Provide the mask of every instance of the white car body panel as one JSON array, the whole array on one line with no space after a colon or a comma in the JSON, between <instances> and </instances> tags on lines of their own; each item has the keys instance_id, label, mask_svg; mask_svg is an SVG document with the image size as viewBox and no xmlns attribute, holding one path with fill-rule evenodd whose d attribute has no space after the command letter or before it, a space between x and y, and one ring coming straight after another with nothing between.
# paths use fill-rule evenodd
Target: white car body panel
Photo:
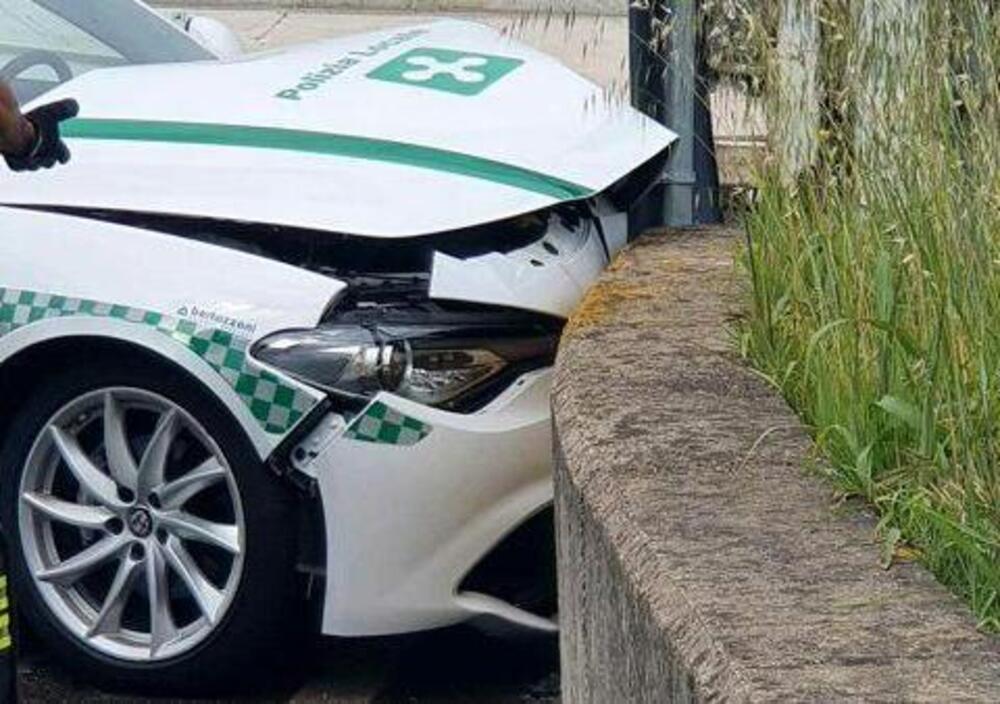
<instances>
[{"instance_id":1,"label":"white car body panel","mask_svg":"<svg viewBox=\"0 0 1000 704\"><path fill-rule=\"evenodd\" d=\"M482 303L518 308L565 318L570 315L591 285L595 282L612 257L623 249L628 239L628 214L615 210L604 198L597 198L592 210L600 225L592 221L582 223L575 229L564 226L556 215L550 217L548 230L542 239L526 247L506 253L494 253L462 260L439 252L434 255L430 293L432 299Z\"/></svg>"},{"instance_id":2,"label":"white car body panel","mask_svg":"<svg viewBox=\"0 0 1000 704\"><path fill-rule=\"evenodd\" d=\"M76 217L3 208L4 233L0 241L0 259L4 286L48 292L57 281L61 294L131 305L164 313L173 313L184 307L197 307L245 322L258 336L282 328L315 326L324 308L346 287L342 282L271 260L183 238Z\"/></svg>"},{"instance_id":3,"label":"white car body panel","mask_svg":"<svg viewBox=\"0 0 1000 704\"><path fill-rule=\"evenodd\" d=\"M317 460L316 470L327 519L327 595L322 631L336 635L376 635L405 632L453 624L476 614L457 591L461 579L497 541L552 500L550 395L551 369L523 376L508 392L477 414L461 415L431 409L385 393L375 400L434 427L426 439L413 447L365 444L340 435Z\"/></svg>"},{"instance_id":4,"label":"white car body panel","mask_svg":"<svg viewBox=\"0 0 1000 704\"><path fill-rule=\"evenodd\" d=\"M386 240L459 232L583 200L596 218L568 226L554 213L542 238L521 248L465 258L434 251L429 294L432 299L501 306L566 318L628 237L628 216L600 194L667 149L676 136L551 59L481 25L449 20L407 29L395 29L226 61L97 69L42 95L39 103L71 96L81 103L81 117L65 126L73 161L53 171L14 175L0 170L0 203L35 209L0 207L0 306L21 306L12 327L0 314L0 365L49 341L86 336L119 340L152 351L189 372L230 408L263 459L268 460L326 395L251 358L252 343L276 331L315 327L348 286L335 278L204 242L100 221L100 211L170 215L196 222L257 225L303 228L318 239L335 234ZM355 419L329 412L301 443L309 460L292 465L318 489L325 518L327 576L322 631L338 635L382 635L449 625L485 612L541 629L553 624L485 595L458 592L463 577L505 536L552 501L550 369L526 373L484 409L468 415L446 412L383 392ZM476 95L372 76L419 52L449 51L501 71ZM297 412L276 425L240 389L237 377L208 352L197 353L183 323L200 335L220 332L238 339L243 371L294 392ZM379 403L429 429L425 437L408 445L362 441L351 431ZM56 308L51 296L72 298L75 308L27 318L30 307ZM40 212L49 206L77 210L91 218ZM92 306L77 315L81 300ZM158 323L141 322L148 312Z\"/></svg>"},{"instance_id":5,"label":"white car body panel","mask_svg":"<svg viewBox=\"0 0 1000 704\"><path fill-rule=\"evenodd\" d=\"M567 318L584 294L608 263L608 254L593 223L583 223L579 229L572 230L560 224L557 217L553 216L547 234L542 240L522 249L507 253L495 253L463 260L437 252L434 257L430 294L432 298L486 303L524 309Z\"/></svg>"},{"instance_id":6,"label":"white car body panel","mask_svg":"<svg viewBox=\"0 0 1000 704\"><path fill-rule=\"evenodd\" d=\"M252 339L280 329L315 326L327 306L345 287L342 282L269 260L218 247L161 234L80 218L0 207L3 234L0 238L0 289L22 291L121 305L196 322L200 328L216 328ZM100 316L65 316L29 322L0 337L0 363L42 341L77 336L100 336L140 345L167 357L201 379L235 413L262 456L267 457L281 440L281 435L265 432L223 377L182 345L146 326ZM318 401L323 395L287 377L285 382Z\"/></svg>"},{"instance_id":7,"label":"white car body panel","mask_svg":"<svg viewBox=\"0 0 1000 704\"><path fill-rule=\"evenodd\" d=\"M598 194L668 147L675 135L631 108L608 99L597 86L548 57L478 24L448 20L418 27L333 40L236 61L115 68L92 71L45 95L46 100L72 96L81 103L81 117L66 128L75 159L59 173L16 177L0 174L0 199L11 204L54 204L166 213L260 222L375 237L415 236L467 228ZM369 75L424 48L491 57L518 65L475 96L373 78Z\"/></svg>"}]
</instances>

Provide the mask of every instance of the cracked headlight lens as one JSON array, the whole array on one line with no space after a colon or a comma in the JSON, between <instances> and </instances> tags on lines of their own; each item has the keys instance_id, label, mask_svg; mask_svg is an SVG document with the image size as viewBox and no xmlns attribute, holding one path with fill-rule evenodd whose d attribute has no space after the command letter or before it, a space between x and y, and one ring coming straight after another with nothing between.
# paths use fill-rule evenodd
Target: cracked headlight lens
<instances>
[{"instance_id":1,"label":"cracked headlight lens","mask_svg":"<svg viewBox=\"0 0 1000 704\"><path fill-rule=\"evenodd\" d=\"M257 343L252 352L254 357L306 383L336 394L370 398L381 391L391 392L423 404L445 407L480 388L508 370L534 363L535 367L550 363L554 357L556 337L548 331L498 329L494 327L387 326L326 325L316 329L276 333Z\"/></svg>"},{"instance_id":2,"label":"cracked headlight lens","mask_svg":"<svg viewBox=\"0 0 1000 704\"><path fill-rule=\"evenodd\" d=\"M402 384L397 390L401 394L416 401L430 405L439 405L455 398L498 373L506 366L506 362L495 354L487 350L418 350L412 352L411 359Z\"/></svg>"},{"instance_id":3,"label":"cracked headlight lens","mask_svg":"<svg viewBox=\"0 0 1000 704\"><path fill-rule=\"evenodd\" d=\"M407 367L408 352L405 345L380 343L368 329L350 327L340 328L331 327L305 331L291 331L278 333L262 340L254 347L253 354L256 358L281 370L300 380L328 391L337 391L352 395L372 395L382 390L392 390L402 383Z\"/></svg>"}]
</instances>

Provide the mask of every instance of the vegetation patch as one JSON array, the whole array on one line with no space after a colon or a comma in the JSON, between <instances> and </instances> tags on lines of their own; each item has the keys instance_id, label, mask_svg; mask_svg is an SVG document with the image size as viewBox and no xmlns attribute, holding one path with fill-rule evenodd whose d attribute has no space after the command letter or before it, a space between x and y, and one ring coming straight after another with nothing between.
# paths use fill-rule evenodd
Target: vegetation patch
<instances>
[{"instance_id":1,"label":"vegetation patch","mask_svg":"<svg viewBox=\"0 0 1000 704\"><path fill-rule=\"evenodd\" d=\"M783 56L777 37L786 27L763 33L770 72L765 82L773 139L798 142L789 158L788 144L774 144L774 159L758 175L756 202L747 218L748 242L741 261L752 284L750 313L741 330L743 352L782 392L810 426L820 449L829 457L832 477L844 495L865 497L879 512L884 565L896 559L919 559L970 604L984 629L1000 631L1000 79L1000 9L986 0L946 0L931 3L806 0L778 23L800 22L801 37L815 31L815 55ZM802 109L783 87L790 80L799 85L798 98L815 90L815 105Z\"/></svg>"}]
</instances>

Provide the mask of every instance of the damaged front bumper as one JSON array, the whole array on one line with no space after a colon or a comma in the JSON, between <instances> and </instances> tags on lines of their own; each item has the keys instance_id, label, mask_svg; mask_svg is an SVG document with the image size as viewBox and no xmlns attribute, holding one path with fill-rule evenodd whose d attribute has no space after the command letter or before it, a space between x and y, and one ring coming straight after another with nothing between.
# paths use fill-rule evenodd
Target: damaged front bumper
<instances>
[{"instance_id":1,"label":"damaged front bumper","mask_svg":"<svg viewBox=\"0 0 1000 704\"><path fill-rule=\"evenodd\" d=\"M495 252L476 257L462 259L440 252L434 253L430 292L431 299L469 302L510 307L566 318L617 252L626 244L628 237L628 215L602 199L596 199L589 218L568 221L559 214L550 214L548 227L543 237L527 246L507 252Z\"/></svg>"},{"instance_id":2,"label":"damaged front bumper","mask_svg":"<svg viewBox=\"0 0 1000 704\"><path fill-rule=\"evenodd\" d=\"M525 374L481 411L469 415L440 411L391 394L380 394L350 423L337 413L329 413L299 447L299 470L315 478L326 519L326 583L322 632L342 636L378 635L414 631L453 624L477 615L488 614L539 629L553 630L552 622L494 597L460 591L463 578L506 536L552 501L550 409L551 368Z\"/></svg>"},{"instance_id":3,"label":"damaged front bumper","mask_svg":"<svg viewBox=\"0 0 1000 704\"><path fill-rule=\"evenodd\" d=\"M366 301L362 293L330 312L328 326L362 325L386 350L398 341L386 332L396 322L425 315L442 329L455 324L454 315L474 317L475 323L493 329L492 316L514 316L514 325L533 326L553 342L535 366L507 378L484 402L473 407L433 406L407 398L405 384L396 391L380 391L348 411L333 403L288 453L296 474L314 483L322 504L325 560L325 578L322 631L333 636L369 636L424 630L487 615L539 630L555 630L551 615L511 596L509 585L492 585L491 570L478 570L502 543L552 503L551 368L559 327L627 238L627 215L599 204L585 218L551 214L540 239L512 249L463 257L435 251L429 287L430 312L421 305ZM537 560L540 554L527 551L524 560ZM486 341L471 346L496 350ZM448 311L457 301L462 312Z\"/></svg>"}]
</instances>

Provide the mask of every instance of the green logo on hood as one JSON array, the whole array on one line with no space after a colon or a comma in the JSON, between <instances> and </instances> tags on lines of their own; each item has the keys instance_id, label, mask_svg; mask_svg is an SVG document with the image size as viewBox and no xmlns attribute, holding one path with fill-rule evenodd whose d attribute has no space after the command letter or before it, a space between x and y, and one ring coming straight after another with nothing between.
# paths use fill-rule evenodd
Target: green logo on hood
<instances>
[{"instance_id":1,"label":"green logo on hood","mask_svg":"<svg viewBox=\"0 0 1000 704\"><path fill-rule=\"evenodd\" d=\"M464 52L437 48L423 48L410 51L369 73L368 77L372 79L421 87L467 96L477 96L524 64L522 60L485 54Z\"/></svg>"}]
</instances>

